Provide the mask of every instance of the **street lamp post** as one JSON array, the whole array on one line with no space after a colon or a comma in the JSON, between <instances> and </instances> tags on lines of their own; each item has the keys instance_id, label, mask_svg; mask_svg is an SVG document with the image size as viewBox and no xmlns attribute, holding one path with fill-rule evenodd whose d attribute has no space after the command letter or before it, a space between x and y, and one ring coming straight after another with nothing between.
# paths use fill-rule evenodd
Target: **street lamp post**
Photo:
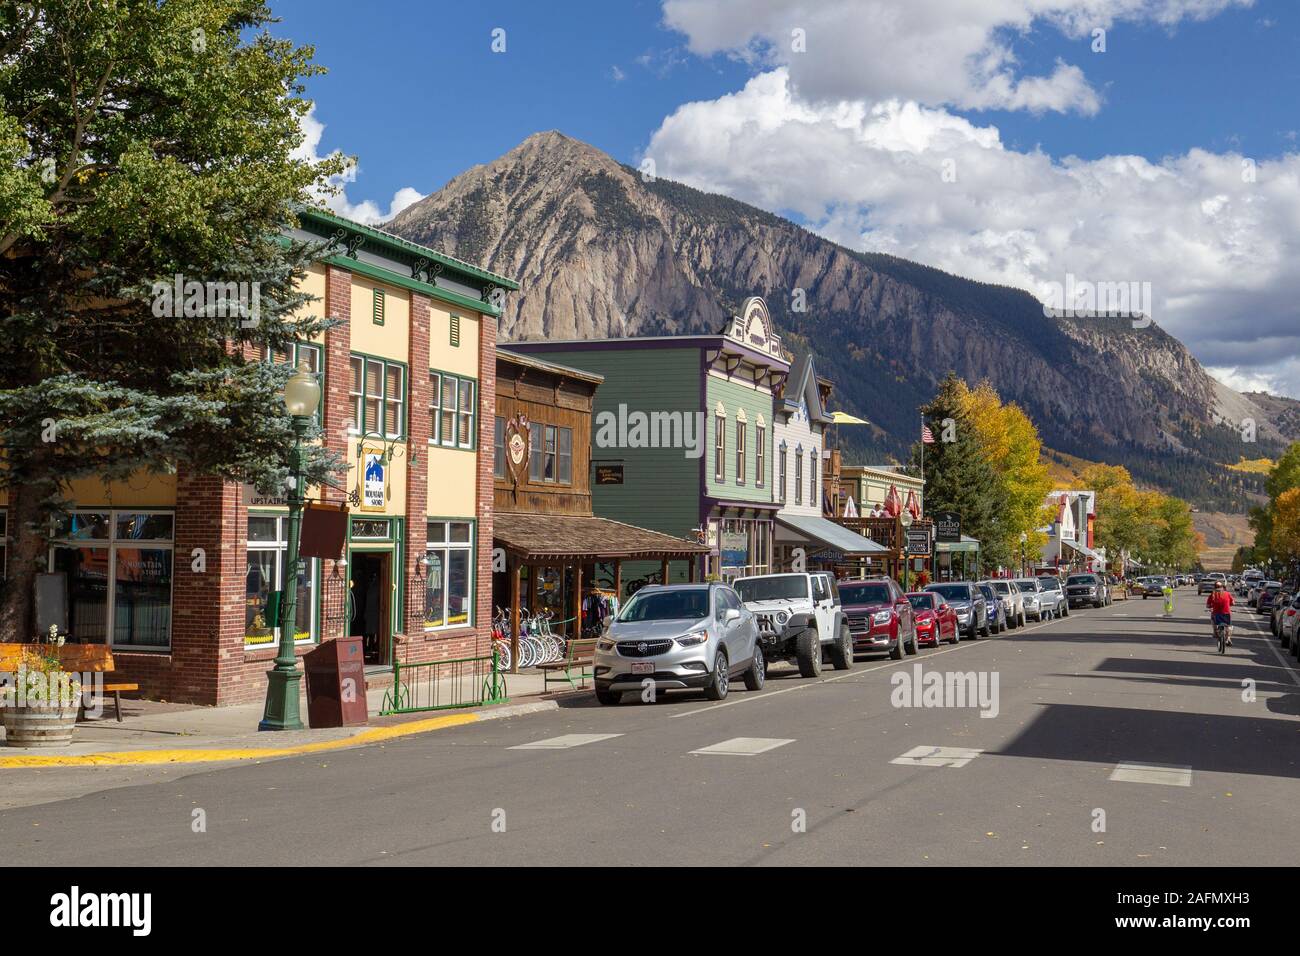
<instances>
[{"instance_id":1,"label":"street lamp post","mask_svg":"<svg viewBox=\"0 0 1300 956\"><path fill-rule=\"evenodd\" d=\"M910 556L908 537L908 531L913 523L913 518L910 512L903 510L899 517L903 533L901 542L903 557L903 588L904 592L908 591Z\"/></svg>"},{"instance_id":2,"label":"street lamp post","mask_svg":"<svg viewBox=\"0 0 1300 956\"><path fill-rule=\"evenodd\" d=\"M1021 575L1022 577L1026 575L1026 556L1027 534L1028 533L1022 532L1020 536L1021 554Z\"/></svg>"},{"instance_id":3,"label":"street lamp post","mask_svg":"<svg viewBox=\"0 0 1300 956\"><path fill-rule=\"evenodd\" d=\"M298 669L295 648L297 584L300 559L300 527L306 480L303 440L320 400L320 385L305 361L286 382L283 398L285 406L292 418L294 441L289 458L290 475L287 499L289 510L287 553L283 568L279 620L279 645L273 668L269 672L264 715L258 730L303 730L300 714L300 691L301 673Z\"/></svg>"}]
</instances>

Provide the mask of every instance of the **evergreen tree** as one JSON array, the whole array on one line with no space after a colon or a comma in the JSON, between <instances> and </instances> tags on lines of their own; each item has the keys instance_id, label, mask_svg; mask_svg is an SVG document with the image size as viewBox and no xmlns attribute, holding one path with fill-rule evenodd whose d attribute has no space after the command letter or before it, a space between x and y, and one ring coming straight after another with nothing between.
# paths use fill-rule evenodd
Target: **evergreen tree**
<instances>
[{"instance_id":1,"label":"evergreen tree","mask_svg":"<svg viewBox=\"0 0 1300 956\"><path fill-rule=\"evenodd\" d=\"M343 166L339 158L315 165L294 155L306 109L301 79L317 72L310 50L269 36L270 11L257 0L49 0L0 6L0 419L0 486L8 492L9 577L0 601L0 640L31 640L32 576L44 563L52 515L65 507L70 481L87 476L122 478L140 470L163 472L181 467L269 488L283 486L291 429L278 394L290 370L260 361L266 347L281 349L326 327L295 287L316 250L284 238L295 223L294 208ZM310 469L320 479L334 463L317 448ZM178 282L191 284L180 303L161 294Z\"/></svg>"},{"instance_id":2,"label":"evergreen tree","mask_svg":"<svg viewBox=\"0 0 1300 956\"><path fill-rule=\"evenodd\" d=\"M1001 550L996 543L1004 539L1001 533L1004 504L998 493L998 483L992 467L985 457L973 423L968 418L963 397L964 383L950 371L940 385L934 398L921 408L924 421L934 435L935 443L924 446L925 507L928 514L949 511L960 514L963 534L980 540L982 549L986 543L994 543L994 553ZM1008 562L1011 556L981 551L981 565L986 566ZM920 469L922 448L919 443L913 450L913 466Z\"/></svg>"}]
</instances>

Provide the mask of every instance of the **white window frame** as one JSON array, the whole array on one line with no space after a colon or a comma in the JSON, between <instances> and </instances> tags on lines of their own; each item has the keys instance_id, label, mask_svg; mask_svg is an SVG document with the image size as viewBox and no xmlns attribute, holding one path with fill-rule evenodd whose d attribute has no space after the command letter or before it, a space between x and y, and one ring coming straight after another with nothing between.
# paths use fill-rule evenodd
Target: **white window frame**
<instances>
[{"instance_id":1,"label":"white window frame","mask_svg":"<svg viewBox=\"0 0 1300 956\"><path fill-rule=\"evenodd\" d=\"M431 557L436 552L441 552L443 573L447 578L443 586L442 625L424 625L426 632L474 627L475 616L477 575L475 564L475 549L476 523L470 519L428 519L427 526L444 525L443 541L427 541L425 555ZM453 623L448 621L450 600L449 577L450 555L452 551L464 551L467 555L467 570L468 592L466 596L466 620ZM464 542L450 542L450 529L451 525L465 525L468 529L468 540ZM424 571L426 592L427 588L427 577L432 568L431 564Z\"/></svg>"},{"instance_id":2,"label":"white window frame","mask_svg":"<svg viewBox=\"0 0 1300 956\"><path fill-rule=\"evenodd\" d=\"M273 585L271 591L279 590L284 582L284 568L288 547L288 516L286 512L267 512L251 511L246 516L249 521L255 518L268 518L277 520L277 540L273 542L247 540L246 552L262 551L275 552ZM295 645L304 645L316 643L318 638L318 625L319 606L317 585L319 563L317 558L300 558L308 565L307 583L311 608L307 638L295 638ZM245 647L251 649L273 647L280 641L279 626L272 627L272 641L262 643L248 643L247 638L247 624L245 624ZM247 574L247 555L245 575ZM282 603L285 597L281 594Z\"/></svg>"},{"instance_id":3,"label":"white window frame","mask_svg":"<svg viewBox=\"0 0 1300 956\"><path fill-rule=\"evenodd\" d=\"M175 551L176 513L174 509L133 507L117 508L88 506L73 509L68 514L108 514L109 538L103 539L51 538L47 554L47 570L55 572L55 553L58 548L102 548L108 550L108 557L105 586L105 621L104 646L147 653L170 653L175 615L174 592L176 572ZM117 553L119 545L142 550L163 550L171 554L172 562L168 600L169 609L167 639L165 644L150 645L144 644L116 643L116 627ZM116 525L118 516L124 514L152 514L165 515L172 518L172 537L168 539L118 539Z\"/></svg>"},{"instance_id":4,"label":"white window frame","mask_svg":"<svg viewBox=\"0 0 1300 956\"><path fill-rule=\"evenodd\" d=\"M433 394L430 409L431 422L429 444L441 447L468 450L474 450L478 425L478 382L476 378L430 369L430 375ZM442 387L445 382L453 383L454 407L445 406L442 401ZM442 413L448 411L452 413L451 434L446 435L442 426ZM463 443L460 439L461 421L465 416L469 418L468 440ZM469 387L468 408L462 401L463 385Z\"/></svg>"}]
</instances>

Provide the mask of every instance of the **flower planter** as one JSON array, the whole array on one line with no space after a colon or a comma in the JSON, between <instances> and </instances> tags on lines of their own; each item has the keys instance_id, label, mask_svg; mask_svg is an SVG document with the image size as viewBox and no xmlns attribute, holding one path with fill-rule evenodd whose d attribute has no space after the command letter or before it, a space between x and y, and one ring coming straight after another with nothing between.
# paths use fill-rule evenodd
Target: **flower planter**
<instances>
[{"instance_id":1,"label":"flower planter","mask_svg":"<svg viewBox=\"0 0 1300 956\"><path fill-rule=\"evenodd\" d=\"M2 708L5 733L5 745L10 747L43 748L65 747L70 745L79 708L74 704L66 707L36 706L7 706Z\"/></svg>"}]
</instances>

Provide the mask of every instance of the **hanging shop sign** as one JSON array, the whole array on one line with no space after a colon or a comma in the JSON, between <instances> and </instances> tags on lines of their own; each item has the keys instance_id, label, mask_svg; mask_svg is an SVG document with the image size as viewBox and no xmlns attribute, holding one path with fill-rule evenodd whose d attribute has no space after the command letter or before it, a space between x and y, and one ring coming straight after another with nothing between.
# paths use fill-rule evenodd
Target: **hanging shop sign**
<instances>
[{"instance_id":1,"label":"hanging shop sign","mask_svg":"<svg viewBox=\"0 0 1300 956\"><path fill-rule=\"evenodd\" d=\"M744 532L731 532L726 531L722 532L720 552L723 566L732 567L741 567L747 564L748 554L748 535Z\"/></svg>"},{"instance_id":2,"label":"hanging shop sign","mask_svg":"<svg viewBox=\"0 0 1300 956\"><path fill-rule=\"evenodd\" d=\"M954 512L941 512L933 515L936 543L958 543L961 539L961 518L959 514Z\"/></svg>"},{"instance_id":3,"label":"hanging shop sign","mask_svg":"<svg viewBox=\"0 0 1300 956\"><path fill-rule=\"evenodd\" d=\"M363 485L361 507L363 511L383 511L385 507L387 484L387 465L384 459L384 447L365 445L363 449Z\"/></svg>"},{"instance_id":4,"label":"hanging shop sign","mask_svg":"<svg viewBox=\"0 0 1300 956\"><path fill-rule=\"evenodd\" d=\"M505 424L505 449L507 464L513 484L516 488L525 481L528 473L530 449L529 434L529 420L523 412L507 420Z\"/></svg>"},{"instance_id":5,"label":"hanging shop sign","mask_svg":"<svg viewBox=\"0 0 1300 956\"><path fill-rule=\"evenodd\" d=\"M595 480L597 485L622 485L624 481L624 465L619 464L615 465L595 465Z\"/></svg>"},{"instance_id":6,"label":"hanging shop sign","mask_svg":"<svg viewBox=\"0 0 1300 956\"><path fill-rule=\"evenodd\" d=\"M931 550L930 533L928 528L912 528L907 530L907 554L912 556L919 555L929 555Z\"/></svg>"}]
</instances>

